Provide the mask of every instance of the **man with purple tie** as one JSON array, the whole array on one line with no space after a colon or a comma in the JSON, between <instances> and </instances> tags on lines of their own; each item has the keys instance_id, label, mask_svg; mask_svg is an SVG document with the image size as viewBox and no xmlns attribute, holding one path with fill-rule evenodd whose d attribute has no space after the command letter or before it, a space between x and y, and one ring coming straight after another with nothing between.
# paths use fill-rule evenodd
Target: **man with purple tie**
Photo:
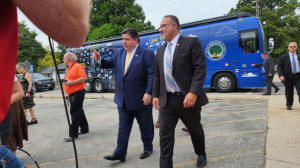
<instances>
[{"instance_id":1,"label":"man with purple tie","mask_svg":"<svg viewBox=\"0 0 300 168\"><path fill-rule=\"evenodd\" d=\"M284 83L285 87L285 91L286 101L287 110L292 110L293 101L294 95L294 87L296 88L299 99L299 103L300 101L300 54L296 52L297 50L297 43L295 42L290 42L288 48L289 52L281 56L280 55L279 62L277 68L278 73L280 80Z\"/></svg>"}]
</instances>

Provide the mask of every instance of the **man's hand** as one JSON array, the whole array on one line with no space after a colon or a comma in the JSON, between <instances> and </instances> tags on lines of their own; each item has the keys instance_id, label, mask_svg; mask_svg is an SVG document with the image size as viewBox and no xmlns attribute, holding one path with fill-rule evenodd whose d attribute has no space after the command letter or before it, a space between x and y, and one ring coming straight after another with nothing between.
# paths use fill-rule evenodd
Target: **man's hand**
<instances>
[{"instance_id":1,"label":"man's hand","mask_svg":"<svg viewBox=\"0 0 300 168\"><path fill-rule=\"evenodd\" d=\"M251 64L251 67L254 67L255 65L256 64Z\"/></svg>"},{"instance_id":2,"label":"man's hand","mask_svg":"<svg viewBox=\"0 0 300 168\"><path fill-rule=\"evenodd\" d=\"M155 109L158 110L160 109L159 104L159 98L153 98L153 102L152 103Z\"/></svg>"},{"instance_id":3,"label":"man's hand","mask_svg":"<svg viewBox=\"0 0 300 168\"><path fill-rule=\"evenodd\" d=\"M284 76L281 76L279 79L283 82L285 80Z\"/></svg>"},{"instance_id":4,"label":"man's hand","mask_svg":"<svg viewBox=\"0 0 300 168\"><path fill-rule=\"evenodd\" d=\"M271 73L267 74L270 76L268 77L272 77L272 74Z\"/></svg>"},{"instance_id":5,"label":"man's hand","mask_svg":"<svg viewBox=\"0 0 300 168\"><path fill-rule=\"evenodd\" d=\"M2 160L2 164L5 165L6 165L7 162L4 160Z\"/></svg>"},{"instance_id":6,"label":"man's hand","mask_svg":"<svg viewBox=\"0 0 300 168\"><path fill-rule=\"evenodd\" d=\"M73 85L73 81L69 81L65 83L65 85L69 86Z\"/></svg>"},{"instance_id":7,"label":"man's hand","mask_svg":"<svg viewBox=\"0 0 300 168\"><path fill-rule=\"evenodd\" d=\"M145 93L143 97L144 106L145 105L149 105L151 102L151 98L153 97L149 94Z\"/></svg>"},{"instance_id":8,"label":"man's hand","mask_svg":"<svg viewBox=\"0 0 300 168\"><path fill-rule=\"evenodd\" d=\"M95 50L91 50L93 51L92 58L97 61L99 61L101 56L101 54Z\"/></svg>"},{"instance_id":9,"label":"man's hand","mask_svg":"<svg viewBox=\"0 0 300 168\"><path fill-rule=\"evenodd\" d=\"M189 108L194 106L196 102L197 98L197 95L193 93L189 92L185 97L183 104L184 108Z\"/></svg>"}]
</instances>

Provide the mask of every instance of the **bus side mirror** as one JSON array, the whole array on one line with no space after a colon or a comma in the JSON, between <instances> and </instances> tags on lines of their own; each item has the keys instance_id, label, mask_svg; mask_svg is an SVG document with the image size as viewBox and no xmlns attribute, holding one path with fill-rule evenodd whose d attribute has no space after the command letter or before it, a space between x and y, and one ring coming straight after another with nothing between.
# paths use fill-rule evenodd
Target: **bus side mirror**
<instances>
[{"instance_id":1,"label":"bus side mirror","mask_svg":"<svg viewBox=\"0 0 300 168\"><path fill-rule=\"evenodd\" d=\"M269 49L272 50L274 49L274 40L275 39L271 38L269 40Z\"/></svg>"}]
</instances>

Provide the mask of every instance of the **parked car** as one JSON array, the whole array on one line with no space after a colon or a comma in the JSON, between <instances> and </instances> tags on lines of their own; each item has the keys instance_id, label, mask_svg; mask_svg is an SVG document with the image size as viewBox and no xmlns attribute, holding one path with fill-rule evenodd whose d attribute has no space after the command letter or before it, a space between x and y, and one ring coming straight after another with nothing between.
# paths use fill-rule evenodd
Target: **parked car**
<instances>
[{"instance_id":1,"label":"parked car","mask_svg":"<svg viewBox=\"0 0 300 168\"><path fill-rule=\"evenodd\" d=\"M33 84L33 88L35 92L38 92L45 89L52 90L55 88L55 83L53 79L45 76L39 73L34 73L32 74Z\"/></svg>"}]
</instances>

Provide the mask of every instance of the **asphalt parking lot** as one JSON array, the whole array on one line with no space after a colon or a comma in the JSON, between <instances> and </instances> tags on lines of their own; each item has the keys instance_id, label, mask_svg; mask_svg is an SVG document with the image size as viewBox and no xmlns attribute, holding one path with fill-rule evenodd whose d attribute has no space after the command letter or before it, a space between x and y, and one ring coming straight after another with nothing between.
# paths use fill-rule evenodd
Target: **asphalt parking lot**
<instances>
[{"instance_id":1,"label":"asphalt parking lot","mask_svg":"<svg viewBox=\"0 0 300 168\"><path fill-rule=\"evenodd\" d=\"M206 146L208 158L208 163L207 168L257 168L264 167L265 163L265 143L267 124L267 103L263 101L245 101L215 100L202 109L202 121L206 135ZM79 158L79 167L90 168L94 168L98 167L105 168L115 167L122 168L154 168L159 166L159 144L158 129L155 129L154 152L152 156L144 160L140 160L139 156L143 149L138 126L135 121L130 139L126 163L110 162L103 159L104 155L111 154L116 145L118 122L117 108L112 99L112 93L109 93L101 99L86 99L84 105L85 110L90 126L90 133L86 135L81 136L76 142ZM62 100L58 98L36 98L36 111L39 121L38 125L29 126L29 141L25 142L24 149L30 152L35 159L39 162L42 168L70 168L75 167L73 148L71 143L65 143L63 140L66 136L68 132L66 118L64 111ZM181 131L183 124L178 122L176 133L176 143L174 153L174 167L183 168L194 168L196 156L194 153L189 134ZM19 152L18 155L26 164L33 164L28 157ZM157 118L158 112L154 110L154 120Z\"/></svg>"}]
</instances>

